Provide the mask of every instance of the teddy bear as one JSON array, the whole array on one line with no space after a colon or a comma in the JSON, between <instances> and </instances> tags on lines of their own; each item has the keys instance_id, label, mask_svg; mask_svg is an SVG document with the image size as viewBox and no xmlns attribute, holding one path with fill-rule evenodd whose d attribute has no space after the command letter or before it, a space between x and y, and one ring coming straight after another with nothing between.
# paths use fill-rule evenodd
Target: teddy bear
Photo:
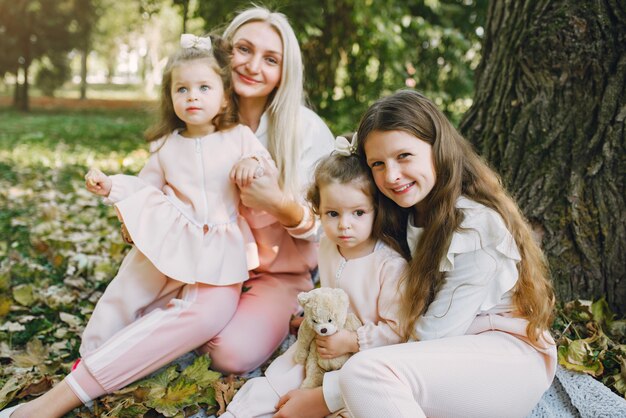
<instances>
[{"instance_id":1,"label":"teddy bear","mask_svg":"<svg viewBox=\"0 0 626 418\"><path fill-rule=\"evenodd\" d=\"M347 354L333 359L323 359L319 357L315 340L315 335L327 336L332 335L342 329L354 331L362 325L359 319L352 313L348 313L349 303L348 295L341 289L337 288L327 288L323 287L300 293L297 300L304 310L304 318L299 328L294 361L305 366L305 378L300 388L312 388L321 386L323 379L323 375L326 371L339 370L351 355Z\"/></svg>"}]
</instances>

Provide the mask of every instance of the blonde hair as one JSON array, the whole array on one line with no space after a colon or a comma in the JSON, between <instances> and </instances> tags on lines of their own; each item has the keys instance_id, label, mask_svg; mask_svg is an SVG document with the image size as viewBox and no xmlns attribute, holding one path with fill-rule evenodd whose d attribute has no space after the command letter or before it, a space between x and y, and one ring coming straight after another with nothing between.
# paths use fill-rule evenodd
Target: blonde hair
<instances>
[{"instance_id":1,"label":"blonde hair","mask_svg":"<svg viewBox=\"0 0 626 418\"><path fill-rule=\"evenodd\" d=\"M298 166L302 151L300 125L300 109L304 102L303 97L303 65L300 48L294 32L285 15L260 7L253 7L238 14L225 29L223 36L231 42L236 31L243 25L253 22L266 22L280 35L283 46L282 69L280 84L270 96L267 109L269 121L268 150L276 162L279 173L279 180L284 192L293 197L300 195L300 183Z\"/></svg>"},{"instance_id":2,"label":"blonde hair","mask_svg":"<svg viewBox=\"0 0 626 418\"><path fill-rule=\"evenodd\" d=\"M180 48L169 57L162 76L159 119L156 123L147 129L144 135L148 142L154 141L166 135L170 134L176 129L185 129L185 124L176 114L173 106L171 89L173 69L185 63L197 60L207 60L210 67L220 76L223 86L226 107L215 118L213 122L217 130L224 130L236 125L237 117L234 104L231 99L232 93L232 75L230 67L231 48L229 43L219 36L211 35L212 49L208 49L192 47L188 48Z\"/></svg>"},{"instance_id":3,"label":"blonde hair","mask_svg":"<svg viewBox=\"0 0 626 418\"><path fill-rule=\"evenodd\" d=\"M470 143L461 136L437 107L422 94L412 91L404 90L379 100L370 107L362 118L357 134L360 140L357 151L362 160L366 160L364 147L371 132L398 130L403 131L431 144L437 180L433 188L425 200L425 227L402 281L404 289L402 296L401 315L404 338L414 337L414 326L419 317L424 314L445 280L445 273L439 271L440 263L447 253L453 234L458 231L463 220L463 212L455 206L459 196L465 196L494 210L501 216L514 239L521 255L521 260L518 264L519 279L514 289L513 301L517 309L517 314L528 320L527 335L532 342L536 342L551 325L554 305L554 292L548 277L547 262L537 243L533 239L530 227L516 204L505 190L499 177L473 149ZM379 193L379 228L386 232L386 238L395 241L395 248L406 253L406 223L409 210L400 208L391 200Z\"/></svg>"}]
</instances>

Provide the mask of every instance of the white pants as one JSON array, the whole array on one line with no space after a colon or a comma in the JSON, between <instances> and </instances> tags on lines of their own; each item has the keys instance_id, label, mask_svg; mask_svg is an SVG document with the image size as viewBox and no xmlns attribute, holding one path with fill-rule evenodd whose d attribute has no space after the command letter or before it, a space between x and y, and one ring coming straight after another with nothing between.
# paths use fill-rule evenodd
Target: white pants
<instances>
[{"instance_id":1,"label":"white pants","mask_svg":"<svg viewBox=\"0 0 626 418\"><path fill-rule=\"evenodd\" d=\"M340 371L340 387L348 411L356 418L407 417L508 417L526 417L553 381L552 355L547 361L545 355L515 336L501 331L489 331L476 335L467 335L381 347L358 353L349 360Z\"/></svg>"},{"instance_id":2,"label":"white pants","mask_svg":"<svg viewBox=\"0 0 626 418\"><path fill-rule=\"evenodd\" d=\"M276 412L275 407L281 396L292 390L299 388L304 378L304 367L294 362L295 343L283 354L274 360L265 372L265 376L248 380L237 393L221 418L271 418ZM328 416L335 418L349 416L344 408Z\"/></svg>"}]
</instances>

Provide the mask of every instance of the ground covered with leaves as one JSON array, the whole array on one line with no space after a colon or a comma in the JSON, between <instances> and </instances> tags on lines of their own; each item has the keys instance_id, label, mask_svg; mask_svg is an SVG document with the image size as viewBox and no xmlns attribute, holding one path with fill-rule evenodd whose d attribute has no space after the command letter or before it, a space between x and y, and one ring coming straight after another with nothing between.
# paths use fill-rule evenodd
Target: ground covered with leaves
<instances>
[{"instance_id":1,"label":"ground covered with leaves","mask_svg":"<svg viewBox=\"0 0 626 418\"><path fill-rule=\"evenodd\" d=\"M84 189L83 176L89 167L96 166L108 173L136 173L143 165L148 155L141 133L149 123L147 113L139 110L77 111L39 111L24 115L2 108L0 115L0 282L0 407L41 394L63 378L78 355L81 333L96 303L129 248L122 240L117 220L112 211ZM77 409L67 416L90 417L190 416L204 408L210 413L221 411L243 381L219 375L209 370L210 360L206 357L191 358L187 368L175 363L147 379L98 400L92 409ZM626 392L626 321L614 318L604 300L591 304L573 302L563 305L553 328L559 340L559 362L566 367L593 375L622 397Z\"/></svg>"}]
</instances>

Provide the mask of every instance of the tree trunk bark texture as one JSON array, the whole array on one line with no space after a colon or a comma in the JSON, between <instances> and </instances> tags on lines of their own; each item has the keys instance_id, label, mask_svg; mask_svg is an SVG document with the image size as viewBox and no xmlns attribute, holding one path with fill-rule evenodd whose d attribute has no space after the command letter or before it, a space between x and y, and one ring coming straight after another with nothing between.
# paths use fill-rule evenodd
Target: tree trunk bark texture
<instances>
[{"instance_id":1,"label":"tree trunk bark texture","mask_svg":"<svg viewBox=\"0 0 626 418\"><path fill-rule=\"evenodd\" d=\"M542 240L542 246L549 260L553 281L560 300L579 298L596 299L604 295L614 310L626 314L626 226L625 205L626 35L626 3L622 0L492 0L489 6L481 64L478 69L474 103L462 121L460 129L497 171Z\"/></svg>"}]
</instances>

